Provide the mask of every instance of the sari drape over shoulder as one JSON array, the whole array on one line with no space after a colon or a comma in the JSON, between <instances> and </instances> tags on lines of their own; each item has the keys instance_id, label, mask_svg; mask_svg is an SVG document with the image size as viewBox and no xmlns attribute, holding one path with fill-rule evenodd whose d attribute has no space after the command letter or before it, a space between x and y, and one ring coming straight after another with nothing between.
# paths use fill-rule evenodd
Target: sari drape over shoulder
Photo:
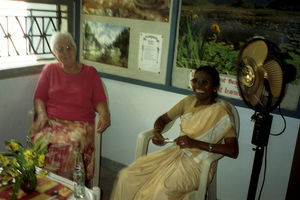
<instances>
[{"instance_id":1,"label":"sari drape over shoulder","mask_svg":"<svg viewBox=\"0 0 300 200\"><path fill-rule=\"evenodd\" d=\"M112 193L111 200L179 200L188 198L188 193L198 188L199 182L199 178L201 174L201 162L211 153L195 148L189 148L181 149L175 144L159 152L149 154L138 159L131 165L120 172ZM212 143L222 143L226 137L237 137L233 125L233 117L228 104L223 101L219 100L215 103L211 105L205 105L194 107L196 100L196 96L192 95L185 98L167 112L168 116L172 119L181 118L180 129L180 135L186 135L196 140ZM215 168L213 166L208 177L212 178L215 172Z\"/></svg>"}]
</instances>

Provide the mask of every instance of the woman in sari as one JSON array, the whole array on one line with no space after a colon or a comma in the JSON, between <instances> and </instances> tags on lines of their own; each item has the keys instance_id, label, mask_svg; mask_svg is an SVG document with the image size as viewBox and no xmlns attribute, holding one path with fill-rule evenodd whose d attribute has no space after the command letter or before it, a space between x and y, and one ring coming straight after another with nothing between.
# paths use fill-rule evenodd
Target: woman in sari
<instances>
[{"instance_id":1,"label":"woman in sari","mask_svg":"<svg viewBox=\"0 0 300 200\"><path fill-rule=\"evenodd\" d=\"M30 130L31 139L33 143L40 137L45 137L45 142L49 142L45 162L45 168L52 172L70 179L72 179L75 159L75 152L78 148L82 154L85 169L86 181L92 179L94 171L94 129L95 112L101 114L97 123L97 132L102 133L106 128L110 126L110 116L106 100L105 92L99 75L95 68L76 62L76 46L72 37L69 33L55 32L51 39L51 46L52 52L59 62L47 64L42 71L36 89L34 96L34 102L35 120Z\"/></svg>"},{"instance_id":2,"label":"woman in sari","mask_svg":"<svg viewBox=\"0 0 300 200\"><path fill-rule=\"evenodd\" d=\"M180 128L181 132L179 137L174 140L174 144L162 151L149 154L138 159L131 165L120 172L118 176L111 195L111 200L180 200L188 198L188 193L198 188L201 171L201 163L210 153L218 153L235 159L238 155L238 144L235 130L233 124L233 117L228 104L221 100L216 99L217 95L217 91L220 84L220 80L218 72L212 67L206 66L197 69L191 82L194 94L184 98L166 113L162 115L155 121L152 142L157 145L161 146L166 144L166 140L161 134L166 124L178 117L181 118ZM210 180L215 172L215 167L210 170Z\"/></svg>"}]
</instances>

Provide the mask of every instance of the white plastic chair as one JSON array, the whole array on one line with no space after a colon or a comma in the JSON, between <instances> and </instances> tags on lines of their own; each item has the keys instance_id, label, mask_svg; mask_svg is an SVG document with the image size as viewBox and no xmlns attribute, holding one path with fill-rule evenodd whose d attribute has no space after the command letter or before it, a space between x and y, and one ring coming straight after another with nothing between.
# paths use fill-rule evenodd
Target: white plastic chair
<instances>
[{"instance_id":1,"label":"white plastic chair","mask_svg":"<svg viewBox=\"0 0 300 200\"><path fill-rule=\"evenodd\" d=\"M200 183L198 188L199 189L194 191L189 194L189 199L192 200L205 200L206 194L207 192L208 194L208 199L211 200L216 200L216 190L217 192L216 185L216 173L214 176L211 182L212 183L208 183L209 171L211 166L213 162L216 162L224 156L220 154L213 154L203 161L202 172L201 171ZM136 159L142 156L147 154L149 143L153 135L153 129L151 129L146 131L139 134L138 137L136 151ZM227 102L230 106L234 117L234 125L236 130L237 136L239 135L240 121L238 113L235 107L231 104ZM174 120L165 126L165 127L162 133L164 133L168 131L173 125L175 120Z\"/></svg>"}]
</instances>

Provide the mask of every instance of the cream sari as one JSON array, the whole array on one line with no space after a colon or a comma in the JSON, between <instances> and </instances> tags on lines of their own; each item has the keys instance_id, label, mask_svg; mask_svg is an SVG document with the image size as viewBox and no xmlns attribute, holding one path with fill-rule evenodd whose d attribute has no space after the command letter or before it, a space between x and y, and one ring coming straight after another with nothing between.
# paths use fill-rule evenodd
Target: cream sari
<instances>
[{"instance_id":1,"label":"cream sari","mask_svg":"<svg viewBox=\"0 0 300 200\"><path fill-rule=\"evenodd\" d=\"M188 198L188 193L198 188L201 171L201 162L211 153L197 149L190 149L192 148L181 149L175 144L163 150L140 158L130 166L120 172L112 192L111 200L182 200ZM181 131L180 135L187 135L194 139L212 143L221 143L225 137L236 137L232 122L232 114L226 103L220 100L213 104L208 106L202 106L194 107L196 100L196 96L192 95L182 100L167 113L170 118L174 119L180 115L181 121L180 127ZM215 171L213 167L210 174L210 180Z\"/></svg>"}]
</instances>

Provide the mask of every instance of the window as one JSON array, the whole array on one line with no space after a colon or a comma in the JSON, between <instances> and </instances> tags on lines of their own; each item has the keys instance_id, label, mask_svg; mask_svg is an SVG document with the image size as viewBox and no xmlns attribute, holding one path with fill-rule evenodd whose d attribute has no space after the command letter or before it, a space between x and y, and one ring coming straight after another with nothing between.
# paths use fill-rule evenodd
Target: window
<instances>
[{"instance_id":1,"label":"window","mask_svg":"<svg viewBox=\"0 0 300 200\"><path fill-rule=\"evenodd\" d=\"M3 1L0 5L0 47L1 45L0 54L0 70L28 66L38 63L46 62L53 58L50 49L50 38L53 32L59 30L70 30L70 23L69 21L72 15L72 9L68 9L71 1L52 1Z\"/></svg>"}]
</instances>

